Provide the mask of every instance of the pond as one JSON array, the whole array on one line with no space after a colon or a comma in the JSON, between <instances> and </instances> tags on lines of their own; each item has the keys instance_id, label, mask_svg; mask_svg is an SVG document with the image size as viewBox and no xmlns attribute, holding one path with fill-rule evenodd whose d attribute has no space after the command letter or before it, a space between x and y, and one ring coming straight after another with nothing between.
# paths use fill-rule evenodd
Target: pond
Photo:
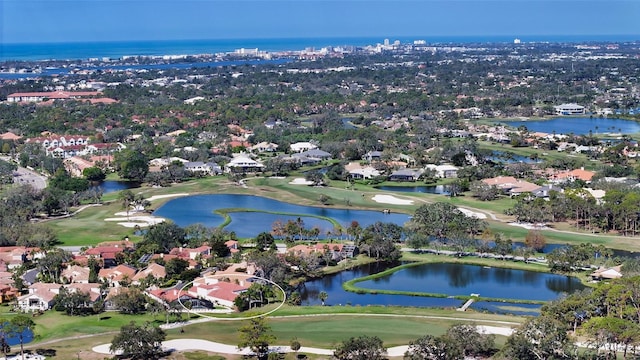
<instances>
[{"instance_id":1,"label":"pond","mask_svg":"<svg viewBox=\"0 0 640 360\"><path fill-rule=\"evenodd\" d=\"M381 211L373 211L329 208L297 205L257 196L230 194L209 194L183 197L170 200L155 211L152 215L170 219L178 225L183 227L189 225L199 223L209 227L216 227L223 224L225 218L213 212L218 209L239 208L256 210L252 212L235 212L229 214L232 220L225 228L225 230L234 231L238 237L243 238L255 237L261 232L267 232L271 231L273 223L278 220L285 223L289 220L295 220L299 217L303 220L306 227L319 226L322 235L334 227L329 221L312 217L317 216L332 218L346 228L350 225L352 221L357 221L363 228L378 221L403 225L409 220L409 215L396 213L386 214ZM275 214L266 212L286 213L286 215Z\"/></svg>"},{"instance_id":2,"label":"pond","mask_svg":"<svg viewBox=\"0 0 640 360\"><path fill-rule=\"evenodd\" d=\"M540 163L543 161L540 159L533 159L529 157L506 152L498 151L493 151L491 155L486 157L486 160L496 163L510 164L515 163L522 163L531 164Z\"/></svg>"},{"instance_id":3,"label":"pond","mask_svg":"<svg viewBox=\"0 0 640 360\"><path fill-rule=\"evenodd\" d=\"M421 265L400 270L390 275L377 279L358 283L357 286L364 288L428 292L445 294L450 296L477 293L484 297L499 297L523 300L533 300L546 301L554 299L564 293L568 293L584 288L578 279L560 275L519 270L492 268L470 265L441 263ZM328 293L327 305L349 304L356 306L376 305L395 306L438 307L456 308L462 305L464 301L448 297L443 298L381 294L360 294L344 291L341 284L352 279L374 274L387 269L389 265L374 263L306 282L301 293L302 305L316 305L321 303L317 296L321 290ZM494 302L480 301L472 304L471 308L500 313L509 313L523 315L537 315L541 306L537 304L520 304L505 302Z\"/></svg>"},{"instance_id":4,"label":"pond","mask_svg":"<svg viewBox=\"0 0 640 360\"><path fill-rule=\"evenodd\" d=\"M617 134L630 134L640 132L640 123L635 121L611 118L567 117L561 117L548 120L535 120L519 121L501 122L504 124L516 128L524 125L530 132L542 132L546 133L567 134L572 133L578 135L587 135L591 131L593 135L614 133Z\"/></svg>"},{"instance_id":5,"label":"pond","mask_svg":"<svg viewBox=\"0 0 640 360\"><path fill-rule=\"evenodd\" d=\"M140 187L140 183L134 182L126 181L106 180L98 183L92 186L94 188L98 188L102 190L103 194L106 194L128 189L131 189Z\"/></svg>"},{"instance_id":6,"label":"pond","mask_svg":"<svg viewBox=\"0 0 640 360\"><path fill-rule=\"evenodd\" d=\"M380 186L375 188L386 191L409 192L422 193L437 194L448 195L449 193L444 185L420 185L416 186Z\"/></svg>"},{"instance_id":7,"label":"pond","mask_svg":"<svg viewBox=\"0 0 640 360\"><path fill-rule=\"evenodd\" d=\"M34 340L34 334L32 330L27 328L22 332L23 344L26 344ZM18 334L14 334L10 336L7 336L6 340L8 345L13 347L14 346L19 346L20 342L20 337Z\"/></svg>"}]
</instances>

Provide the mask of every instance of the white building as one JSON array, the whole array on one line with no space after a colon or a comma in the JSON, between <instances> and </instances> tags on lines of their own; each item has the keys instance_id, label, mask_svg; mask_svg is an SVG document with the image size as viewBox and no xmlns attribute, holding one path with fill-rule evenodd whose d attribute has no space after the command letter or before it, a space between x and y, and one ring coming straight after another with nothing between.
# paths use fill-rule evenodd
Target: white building
<instances>
[{"instance_id":1,"label":"white building","mask_svg":"<svg viewBox=\"0 0 640 360\"><path fill-rule=\"evenodd\" d=\"M555 113L558 115L578 115L585 114L585 107L579 105L574 103L569 103L571 104L563 104L556 106L554 106Z\"/></svg>"},{"instance_id":2,"label":"white building","mask_svg":"<svg viewBox=\"0 0 640 360\"><path fill-rule=\"evenodd\" d=\"M309 142L300 142L289 145L292 152L301 152L316 149L318 148L318 146Z\"/></svg>"},{"instance_id":3,"label":"white building","mask_svg":"<svg viewBox=\"0 0 640 360\"><path fill-rule=\"evenodd\" d=\"M441 178L455 178L457 177L458 167L451 165L446 164L440 165L428 164L424 167L427 169L435 171L436 175L436 177Z\"/></svg>"}]
</instances>

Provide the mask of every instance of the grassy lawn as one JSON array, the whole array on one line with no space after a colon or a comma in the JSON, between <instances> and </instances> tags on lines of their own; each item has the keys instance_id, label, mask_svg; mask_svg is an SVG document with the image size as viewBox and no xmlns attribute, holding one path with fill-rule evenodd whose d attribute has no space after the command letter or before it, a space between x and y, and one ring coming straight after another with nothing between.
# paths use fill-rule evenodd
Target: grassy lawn
<instances>
[{"instance_id":1,"label":"grassy lawn","mask_svg":"<svg viewBox=\"0 0 640 360\"><path fill-rule=\"evenodd\" d=\"M364 307L354 306L322 306L300 307L285 306L267 320L277 338L275 345L288 345L295 336L305 346L325 348L332 348L340 342L350 337L366 334L372 336L379 336L387 347L403 345L425 334L439 335L445 332L447 328L454 324L461 323L483 324L497 326L512 326L522 322L525 318L474 312L457 312L451 310L424 308L370 306ZM34 318L36 324L36 342L25 346L29 350L44 349L55 355L47 358L60 359L104 359L104 355L95 354L90 349L97 345L109 343L121 326L132 321L138 322L151 321L157 324L162 323L162 314L156 316L146 315L133 316L109 312L99 316L71 317L55 311L48 311L44 315ZM167 330L167 339L193 338L209 340L233 345L238 342L238 328L244 325L245 321L213 321L185 326L184 333L177 329ZM190 351L183 354L172 354L168 359L215 359L214 355L203 352ZM224 355L227 359L240 359L240 357ZM71 338L72 339L56 342L55 339ZM319 356L308 356L312 359L326 358ZM290 354L286 359L294 359Z\"/></svg>"},{"instance_id":2,"label":"grassy lawn","mask_svg":"<svg viewBox=\"0 0 640 360\"><path fill-rule=\"evenodd\" d=\"M381 315L372 315L364 316L341 314L343 315L334 314L305 317L281 318L273 317L268 319L268 323L271 327L277 339L275 343L281 345L288 345L295 336L303 346L326 348L332 348L341 341L353 336L363 335L378 336L384 341L385 346L394 346L405 345L410 341L426 334L441 335L449 326L466 321L453 318L445 319L423 318L412 315L404 317L392 317ZM241 322L209 322L186 326L184 334L174 329L169 332L171 338L198 338L230 344L235 344L238 340L238 328L244 324ZM472 318L471 323L475 323Z\"/></svg>"},{"instance_id":3,"label":"grassy lawn","mask_svg":"<svg viewBox=\"0 0 640 360\"><path fill-rule=\"evenodd\" d=\"M231 182L225 177L211 177L175 184L167 188L157 188L145 187L133 189L134 193L141 193L147 198L157 195L181 194L228 193L257 195L291 203L310 206L322 206L319 200L321 193L331 199L328 207L334 208L379 210L390 209L395 212L411 214L421 205L438 201L447 202L453 205L490 213L502 221L487 220L490 229L495 233L501 233L515 241L523 241L528 231L524 228L508 225L510 217L503 214L505 210L513 206L514 200L506 197L490 202L479 201L468 194L453 198L437 194L384 192L368 185L357 184L355 190L347 187L347 183L333 181L328 187L318 187L294 185L289 184L291 178L279 178L257 177L247 180L248 187L243 187ZM117 193L105 195L105 203L101 206L87 208L71 218L50 221L46 223L55 231L63 245L74 246L87 246L110 240L118 240L128 236L135 242L138 238L132 228L126 228L113 222L105 222L105 218L114 217L114 213L123 211ZM594 234L578 231L567 224L556 224L558 231L548 230L541 231L549 243L576 244L587 242L604 245L612 248L630 250L640 250L640 245L637 238L621 237L610 235ZM398 205L379 203L372 200L373 196L382 193L393 194L395 197L414 200L413 205ZM153 200L149 210L156 209L171 199L169 198Z\"/></svg>"}]
</instances>

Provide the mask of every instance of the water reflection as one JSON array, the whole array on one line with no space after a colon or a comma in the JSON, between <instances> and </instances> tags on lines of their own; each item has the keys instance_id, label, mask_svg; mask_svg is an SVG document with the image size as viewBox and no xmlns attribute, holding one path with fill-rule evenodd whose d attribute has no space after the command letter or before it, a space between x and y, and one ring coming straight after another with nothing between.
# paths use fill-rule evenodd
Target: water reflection
<instances>
[{"instance_id":1,"label":"water reflection","mask_svg":"<svg viewBox=\"0 0 640 360\"><path fill-rule=\"evenodd\" d=\"M584 288L578 279L559 275L520 270L489 268L479 266L458 264L436 263L409 267L377 279L361 282L356 285L363 288L435 293L451 295L469 295L476 292L484 297L492 297L510 299L548 301L556 298L562 293L575 291ZM342 289L342 282L380 272L391 266L386 264L370 264L306 282L301 291L302 305L319 305L320 301L317 297L320 291L325 291L328 295L327 305L375 305L455 308L462 305L462 301L448 297L441 298L399 295L375 294L360 294L348 292ZM536 311L541 305L524 305L505 302L499 306L509 308L510 313L519 313L513 308L526 308L523 312ZM493 306L494 311L498 308Z\"/></svg>"},{"instance_id":2,"label":"water reflection","mask_svg":"<svg viewBox=\"0 0 640 360\"><path fill-rule=\"evenodd\" d=\"M409 219L409 215L393 213L385 214L381 211L374 211L343 209L326 208L291 204L258 196L229 194L209 194L183 197L170 200L154 212L154 215L170 219L178 225L183 227L191 224L200 223L209 227L215 227L221 225L224 221L223 217L214 213L215 210L227 208L243 208L261 211L274 211L292 214L297 216L282 215L259 212L245 212L229 213L232 221L224 230L235 231L238 237L244 238L253 237L264 231L270 231L274 222L278 220L285 223L290 219L296 219L300 217L308 229L315 225L321 229L321 234L326 234L327 230L333 229L333 225L325 220L311 217L306 215L330 217L340 223L346 229L352 221L357 221L363 228L373 224L378 221L404 225Z\"/></svg>"}]
</instances>

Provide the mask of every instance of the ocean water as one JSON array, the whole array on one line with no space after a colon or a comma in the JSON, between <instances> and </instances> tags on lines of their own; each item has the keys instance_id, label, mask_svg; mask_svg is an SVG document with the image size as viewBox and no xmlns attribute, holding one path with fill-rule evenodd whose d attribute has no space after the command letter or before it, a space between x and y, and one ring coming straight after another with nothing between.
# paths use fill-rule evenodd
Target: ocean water
<instances>
[{"instance_id":1,"label":"ocean water","mask_svg":"<svg viewBox=\"0 0 640 360\"><path fill-rule=\"evenodd\" d=\"M302 50L308 48L314 48L348 46L360 46L373 45L384 42L384 38L376 37L343 37L339 38L299 38L277 39L226 39L204 40L136 41L49 43L31 43L27 44L11 43L0 43L0 61L16 60L20 61L35 60L73 60L104 57L116 59L124 56L143 55L180 55L209 54L233 51L242 48L269 51ZM585 36L471 36L440 36L436 37L420 36L387 37L392 42L398 39L402 44L411 43L415 40L424 40L429 44L500 43L512 43L515 37L520 38L524 43L529 42L612 42L635 41L640 40L640 35L619 35L613 36L583 35Z\"/></svg>"}]
</instances>

